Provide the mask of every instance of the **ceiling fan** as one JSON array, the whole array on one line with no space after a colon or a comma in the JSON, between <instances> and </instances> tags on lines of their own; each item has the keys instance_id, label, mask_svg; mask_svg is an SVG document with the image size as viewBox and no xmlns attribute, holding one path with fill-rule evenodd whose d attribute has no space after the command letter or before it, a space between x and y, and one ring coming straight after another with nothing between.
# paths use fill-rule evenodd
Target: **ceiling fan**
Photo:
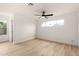
<instances>
[{"instance_id":1,"label":"ceiling fan","mask_svg":"<svg viewBox=\"0 0 79 59\"><path fill-rule=\"evenodd\" d=\"M43 18L48 18L48 16L53 16L53 14L44 14L47 12L43 11L42 10L42 15L35 15L37 16L41 16Z\"/></svg>"},{"instance_id":2,"label":"ceiling fan","mask_svg":"<svg viewBox=\"0 0 79 59\"><path fill-rule=\"evenodd\" d=\"M28 6L33 6L35 4L31 3L28 3Z\"/></svg>"}]
</instances>

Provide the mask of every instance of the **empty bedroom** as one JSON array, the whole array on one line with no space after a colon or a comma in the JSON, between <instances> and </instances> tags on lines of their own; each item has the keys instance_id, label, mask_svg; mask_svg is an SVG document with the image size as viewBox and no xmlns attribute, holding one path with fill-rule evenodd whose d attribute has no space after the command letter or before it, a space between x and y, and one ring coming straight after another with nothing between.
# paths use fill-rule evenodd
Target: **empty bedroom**
<instances>
[{"instance_id":1,"label":"empty bedroom","mask_svg":"<svg viewBox=\"0 0 79 59\"><path fill-rule=\"evenodd\" d=\"M0 56L79 56L79 3L0 3Z\"/></svg>"}]
</instances>

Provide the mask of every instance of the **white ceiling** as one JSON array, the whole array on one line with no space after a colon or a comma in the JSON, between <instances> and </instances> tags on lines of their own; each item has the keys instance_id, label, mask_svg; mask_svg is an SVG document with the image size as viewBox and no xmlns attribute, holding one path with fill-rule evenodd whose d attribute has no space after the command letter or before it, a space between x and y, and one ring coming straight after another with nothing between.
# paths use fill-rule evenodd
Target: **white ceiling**
<instances>
[{"instance_id":1,"label":"white ceiling","mask_svg":"<svg viewBox=\"0 0 79 59\"><path fill-rule=\"evenodd\" d=\"M36 12L42 12L40 11L44 10L48 13L54 13L54 15L58 15L70 12L77 10L78 10L79 6L79 4L77 3L44 3L40 4L35 4L35 6L34 7Z\"/></svg>"},{"instance_id":2,"label":"white ceiling","mask_svg":"<svg viewBox=\"0 0 79 59\"><path fill-rule=\"evenodd\" d=\"M18 12L25 13L26 12L27 13L31 11L32 11L37 14L38 14L42 13L40 12L44 10L48 13L54 13L54 15L58 15L70 12L77 10L78 10L79 6L79 4L77 3L34 3L34 6L28 6L27 2L26 4L21 3L17 3L11 4L12 3L9 4L5 3L7 4L3 3L5 4L1 3L0 4L0 12L10 12L14 13ZM33 14L33 13L32 12L32 14Z\"/></svg>"}]
</instances>

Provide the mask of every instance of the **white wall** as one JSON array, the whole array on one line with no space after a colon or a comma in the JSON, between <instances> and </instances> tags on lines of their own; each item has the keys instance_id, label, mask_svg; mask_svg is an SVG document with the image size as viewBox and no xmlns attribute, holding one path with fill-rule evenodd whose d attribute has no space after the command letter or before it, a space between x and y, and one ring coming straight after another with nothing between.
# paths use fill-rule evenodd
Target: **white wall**
<instances>
[{"instance_id":1,"label":"white wall","mask_svg":"<svg viewBox=\"0 0 79 59\"><path fill-rule=\"evenodd\" d=\"M78 26L77 24L78 28L78 47L79 45L79 10L78 13Z\"/></svg>"},{"instance_id":2,"label":"white wall","mask_svg":"<svg viewBox=\"0 0 79 59\"><path fill-rule=\"evenodd\" d=\"M37 36L37 38L41 38L42 39L54 41L62 43L73 44L74 45L78 45L77 34L77 12L70 12L72 13L65 14L63 15L50 17L46 20L41 20L39 19L37 27L37 32L36 30ZM61 20L59 19L64 19L64 26L62 27L54 27L56 28L50 27L41 27L42 22L52 20Z\"/></svg>"},{"instance_id":3,"label":"white wall","mask_svg":"<svg viewBox=\"0 0 79 59\"><path fill-rule=\"evenodd\" d=\"M36 38L35 37L36 23L32 16L31 17L27 14L29 13L19 14L21 13L17 13L15 14L14 14L13 27L13 43L17 43L29 40Z\"/></svg>"}]
</instances>

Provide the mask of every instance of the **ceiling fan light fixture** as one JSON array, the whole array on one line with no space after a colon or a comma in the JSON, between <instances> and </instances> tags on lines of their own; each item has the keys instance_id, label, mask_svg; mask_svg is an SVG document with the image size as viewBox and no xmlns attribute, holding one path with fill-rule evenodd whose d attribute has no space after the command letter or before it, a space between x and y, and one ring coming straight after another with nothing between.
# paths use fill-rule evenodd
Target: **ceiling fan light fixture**
<instances>
[{"instance_id":1,"label":"ceiling fan light fixture","mask_svg":"<svg viewBox=\"0 0 79 59\"><path fill-rule=\"evenodd\" d=\"M35 4L31 3L28 3L29 6L33 6Z\"/></svg>"},{"instance_id":2,"label":"ceiling fan light fixture","mask_svg":"<svg viewBox=\"0 0 79 59\"><path fill-rule=\"evenodd\" d=\"M45 18L43 15L41 18Z\"/></svg>"},{"instance_id":3,"label":"ceiling fan light fixture","mask_svg":"<svg viewBox=\"0 0 79 59\"><path fill-rule=\"evenodd\" d=\"M51 14L46 14L46 12L44 10L41 15L37 15L37 16L41 16L40 19L48 19L48 16L53 16L52 12Z\"/></svg>"},{"instance_id":4,"label":"ceiling fan light fixture","mask_svg":"<svg viewBox=\"0 0 79 59\"><path fill-rule=\"evenodd\" d=\"M39 18L41 19L45 19L45 17L43 16L41 17Z\"/></svg>"}]
</instances>

